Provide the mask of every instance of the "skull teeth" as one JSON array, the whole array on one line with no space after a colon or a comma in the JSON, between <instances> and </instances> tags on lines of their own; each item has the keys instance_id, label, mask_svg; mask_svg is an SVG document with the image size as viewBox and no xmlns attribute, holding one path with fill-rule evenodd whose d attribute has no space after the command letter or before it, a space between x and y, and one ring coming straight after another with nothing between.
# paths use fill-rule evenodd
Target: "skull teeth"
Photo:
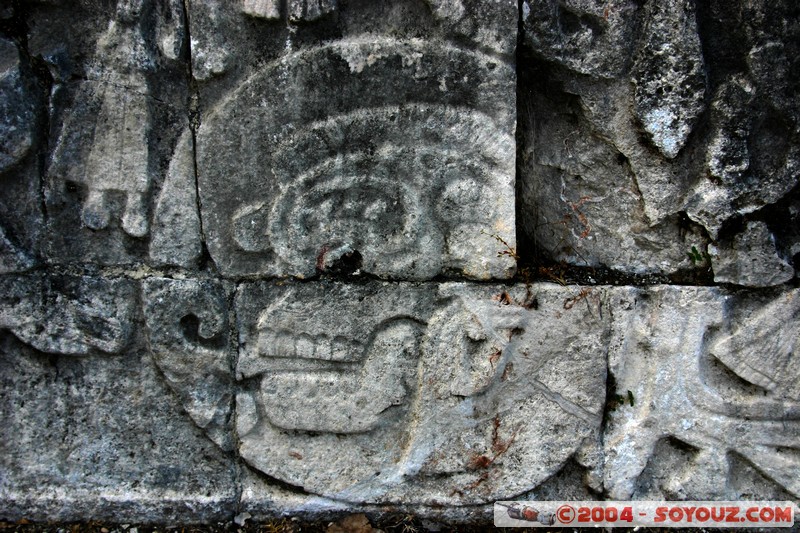
<instances>
[{"instance_id":1,"label":"skull teeth","mask_svg":"<svg viewBox=\"0 0 800 533\"><path fill-rule=\"evenodd\" d=\"M260 331L258 341L259 352L263 357L272 358L288 358L311 359L326 361L353 362L361 359L363 351L363 344L343 336L313 335L303 333L299 334L286 331L277 331L266 328Z\"/></svg>"}]
</instances>

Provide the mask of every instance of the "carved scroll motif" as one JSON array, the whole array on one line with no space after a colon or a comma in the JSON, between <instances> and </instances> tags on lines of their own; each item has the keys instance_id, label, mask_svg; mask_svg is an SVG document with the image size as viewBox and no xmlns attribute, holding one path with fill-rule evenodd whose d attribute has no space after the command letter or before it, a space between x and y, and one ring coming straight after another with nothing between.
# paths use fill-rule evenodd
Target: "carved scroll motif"
<instances>
[{"instance_id":1,"label":"carved scroll motif","mask_svg":"<svg viewBox=\"0 0 800 533\"><path fill-rule=\"evenodd\" d=\"M151 354L170 386L176 391L188 413L199 427L204 429L212 440L225 450L232 447L229 424L233 384L231 377L231 368L227 298L225 285L218 282L153 278L145 281L143 287L144 313Z\"/></svg>"}]
</instances>

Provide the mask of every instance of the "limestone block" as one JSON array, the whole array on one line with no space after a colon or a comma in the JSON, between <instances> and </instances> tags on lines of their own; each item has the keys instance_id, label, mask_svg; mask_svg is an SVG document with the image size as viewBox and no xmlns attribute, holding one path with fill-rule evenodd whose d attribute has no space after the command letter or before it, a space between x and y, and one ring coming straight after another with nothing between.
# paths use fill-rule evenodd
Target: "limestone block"
<instances>
[{"instance_id":1,"label":"limestone block","mask_svg":"<svg viewBox=\"0 0 800 533\"><path fill-rule=\"evenodd\" d=\"M798 292L793 290L758 296L745 293L729 294L714 288L659 287L651 289L621 288L612 290L611 303L615 316L609 354L609 367L622 401L611 412L605 438L605 486L612 499L794 499L799 495L797 454L793 452L800 440L800 408L797 385L800 368L794 355L798 340Z\"/></svg>"},{"instance_id":2,"label":"limestone block","mask_svg":"<svg viewBox=\"0 0 800 533\"><path fill-rule=\"evenodd\" d=\"M236 376L244 382L235 404L240 456L253 468L306 491L335 501L440 505L486 503L505 494L517 494L534 487L559 470L585 441L592 441L600 425L604 391L607 318L603 318L600 294L537 285L529 294L524 287L370 283L362 285L324 284L247 284L237 292L236 307L241 349Z\"/></svg>"},{"instance_id":3,"label":"limestone block","mask_svg":"<svg viewBox=\"0 0 800 533\"><path fill-rule=\"evenodd\" d=\"M800 249L800 97L800 22L796 0L34 0L0 5L0 520L186 523L293 515L312 520L330 513L406 513L446 522L487 521L494 500L537 499L800 499L800 366L797 360L800 302L796 268ZM602 267L655 279L713 281L716 286L576 286L512 282L519 256L583 267Z\"/></svg>"},{"instance_id":4,"label":"limestone block","mask_svg":"<svg viewBox=\"0 0 800 533\"><path fill-rule=\"evenodd\" d=\"M201 122L197 132L198 176L204 228L210 254L224 276L293 276L307 279L338 265L344 255L352 269L390 279L426 280L445 272L477 279L508 278L516 268L509 255L498 255L498 237L515 247L514 178L515 75L511 58L516 28L515 3L435 2L423 7L406 2L337 8L337 21L323 16L286 29L263 17L250 20L242 38L219 31L245 15L211 0L197 4L198 38L225 38L223 50L234 51L260 38L268 56L257 64L221 68L218 78L201 79ZM412 31L406 20L395 31L366 25L400 20L408 10L423 22ZM202 65L215 63L199 44L195 56ZM340 37L324 39L325 31L336 22ZM470 46L459 44L468 34Z\"/></svg>"},{"instance_id":5,"label":"limestone block","mask_svg":"<svg viewBox=\"0 0 800 533\"><path fill-rule=\"evenodd\" d=\"M117 355L129 344L134 328L135 307L137 295L135 283L129 280L57 275L32 274L0 277L0 328L7 329L22 342L42 352L55 354L78 355L100 352Z\"/></svg>"},{"instance_id":6,"label":"limestone block","mask_svg":"<svg viewBox=\"0 0 800 533\"><path fill-rule=\"evenodd\" d=\"M588 497L588 488L621 499L792 499L798 496L796 457L790 452L800 438L797 345L798 290L789 288L747 293L700 287L582 287L547 284L398 283L381 281L247 282L152 277L141 281L142 325L135 310L139 298L134 281L32 275L3 277L0 346L5 453L0 491L4 518L76 519L85 516L167 520L187 512L196 517L219 517L238 509L263 517L282 512L318 517L327 512L379 509L386 505L448 519L480 518L494 499ZM617 389L607 390L606 363ZM232 471L237 456L241 472Z\"/></svg>"},{"instance_id":7,"label":"limestone block","mask_svg":"<svg viewBox=\"0 0 800 533\"><path fill-rule=\"evenodd\" d=\"M529 92L521 104L526 111L522 124L524 129L518 180L518 200L523 207L520 226L532 241L537 255L574 265L597 267L603 266L620 271L641 274L668 274L693 267L686 253L694 247L704 251L708 240L698 228L681 223L681 217L674 215L655 225L650 223L641 182L636 179L641 167L625 156L625 151L606 138L598 136L593 121L586 119L570 100L539 87Z\"/></svg>"},{"instance_id":8,"label":"limestone block","mask_svg":"<svg viewBox=\"0 0 800 533\"><path fill-rule=\"evenodd\" d=\"M234 304L239 347L234 372L226 326L226 287L215 283L154 278L144 282L145 313L151 355L192 420L224 449L233 444L256 480L258 472L279 483L246 482L245 499L255 510L269 504L307 507L309 511L365 504L441 505L480 504L536 488L576 456L589 465L595 462L586 455L598 444L605 390L605 357L610 315L603 311L603 291L549 286L474 286L459 283L419 284L378 282L244 283L237 290ZM288 486L303 496L299 502L283 493Z\"/></svg>"},{"instance_id":9,"label":"limestone block","mask_svg":"<svg viewBox=\"0 0 800 533\"><path fill-rule=\"evenodd\" d=\"M519 185L520 225L538 258L582 266L604 266L623 272L641 274L672 274L694 268L685 255L693 247L704 250L709 240L698 225L686 217L684 200L693 180L691 156L683 151L670 160L652 147L642 134L642 124L634 111L637 87L626 75L611 79L598 79L529 60L521 75L523 81L521 95L521 145ZM639 51L640 65L649 62L647 51Z\"/></svg>"},{"instance_id":10,"label":"limestone block","mask_svg":"<svg viewBox=\"0 0 800 533\"><path fill-rule=\"evenodd\" d=\"M768 220L777 242L761 242L756 248L766 251L757 262L772 263L775 245L788 258L797 241L788 224L797 194L797 170L800 163L800 115L791 72L797 72L799 28L792 2L736 2L680 0L659 2L554 1L522 3L524 55L520 55L522 153L520 226L535 248L531 256L574 265L602 265L628 273L651 272L683 277L699 266L684 259L693 246L704 253L710 244L727 254L740 228L750 220ZM606 197L606 191L618 191L614 205L592 210L592 204Z\"/></svg>"},{"instance_id":11,"label":"limestone block","mask_svg":"<svg viewBox=\"0 0 800 533\"><path fill-rule=\"evenodd\" d=\"M3 331L0 335L0 438L3 450L0 454L0 519L13 522L23 519L40 522L76 522L90 519L112 523L153 523L204 522L230 520L237 502L234 464L182 413L180 405L166 385L141 344L116 356L61 357L37 352Z\"/></svg>"},{"instance_id":12,"label":"limestone block","mask_svg":"<svg viewBox=\"0 0 800 533\"><path fill-rule=\"evenodd\" d=\"M37 174L35 149L41 112L41 94L37 87L29 65L21 58L19 48L10 40L0 37L0 273L21 272L29 269L37 263L40 250L40 239L42 223L40 181Z\"/></svg>"},{"instance_id":13,"label":"limestone block","mask_svg":"<svg viewBox=\"0 0 800 533\"><path fill-rule=\"evenodd\" d=\"M603 1L599 0L555 0L537 1L523 0L521 16L525 31L525 42L538 56L565 66L579 73L602 78L615 78L630 67L631 52L635 42L634 36L641 23L642 16L640 3L628 0Z\"/></svg>"},{"instance_id":14,"label":"limestone block","mask_svg":"<svg viewBox=\"0 0 800 533\"><path fill-rule=\"evenodd\" d=\"M146 262L151 255L154 263L192 267L199 256L200 234L196 202L196 182L185 161L193 161L193 143L177 139L188 126L188 82L180 51L185 47L182 2L171 0L150 8L137 1L119 1L115 10L98 10L88 5L74 8L103 29L79 37L51 27L58 16L64 16L60 6L38 6L30 17L35 23L31 43L51 69L51 151L46 170L45 201L49 216L48 258L52 263L92 263L112 265ZM164 225L182 230L178 238L165 244ZM173 154L177 162L169 168Z\"/></svg>"},{"instance_id":15,"label":"limestone block","mask_svg":"<svg viewBox=\"0 0 800 533\"><path fill-rule=\"evenodd\" d=\"M778 202L797 186L797 172L800 167L800 145L796 120L793 126L789 116L778 117L775 110L761 110L763 97L759 92L771 90L755 85L749 77L739 75L729 79L718 88L712 103L711 115L713 131L706 150L706 165L710 179L699 180L688 199L688 215L706 227L712 237L716 238L727 220L754 212ZM757 118L763 114L770 117L762 121Z\"/></svg>"},{"instance_id":16,"label":"limestone block","mask_svg":"<svg viewBox=\"0 0 800 533\"><path fill-rule=\"evenodd\" d=\"M210 438L226 451L232 447L228 415L233 397L231 369L233 361L230 342L227 292L232 290L220 283L192 280L171 280L163 278L151 278L143 282L144 311L150 350L156 364L163 373L168 383L181 399L183 406L198 426L206 431Z\"/></svg>"},{"instance_id":17,"label":"limestone block","mask_svg":"<svg viewBox=\"0 0 800 533\"><path fill-rule=\"evenodd\" d=\"M777 252L774 237L765 223L761 222L749 222L743 231L735 236L732 242L718 248L714 246L708 248L714 271L714 281L752 287L767 287L787 282L794 277L795 271L792 265Z\"/></svg>"}]
</instances>

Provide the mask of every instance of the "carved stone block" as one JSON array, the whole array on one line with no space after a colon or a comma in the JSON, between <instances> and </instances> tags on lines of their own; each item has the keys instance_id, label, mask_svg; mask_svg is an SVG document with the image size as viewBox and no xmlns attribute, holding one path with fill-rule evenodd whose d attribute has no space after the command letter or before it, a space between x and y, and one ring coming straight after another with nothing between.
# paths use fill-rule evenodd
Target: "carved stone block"
<instances>
[{"instance_id":1,"label":"carved stone block","mask_svg":"<svg viewBox=\"0 0 800 533\"><path fill-rule=\"evenodd\" d=\"M91 519L111 522L164 522L229 520L237 503L234 464L184 414L140 343L116 356L59 357L37 351L23 344L6 332L0 331L0 441L3 447L0 456L0 515L6 521L75 522Z\"/></svg>"},{"instance_id":2,"label":"carved stone block","mask_svg":"<svg viewBox=\"0 0 800 533\"><path fill-rule=\"evenodd\" d=\"M714 288L682 288L662 287L650 290L627 288L613 291L612 304L616 310L609 365L621 400L611 413L605 440L606 453L605 486L613 499L688 499L692 500L791 499L800 496L797 474L800 462L796 449L800 438L800 407L798 389L800 370L797 359L799 298L797 290L776 293L772 296L731 295Z\"/></svg>"},{"instance_id":3,"label":"carved stone block","mask_svg":"<svg viewBox=\"0 0 800 533\"><path fill-rule=\"evenodd\" d=\"M81 31L63 29L64 6L38 5L30 8L33 29L29 45L49 71L50 80L42 72L40 83L50 83L50 151L45 170L44 202L48 215L47 257L51 263L88 263L111 265L151 262L156 265L196 266L200 253L200 228L194 171L194 146L188 130L188 80L181 56L185 43L183 3L177 0L145 5L139 0L120 0L114 9L86 5L74 7ZM185 129L187 136L178 140Z\"/></svg>"},{"instance_id":4,"label":"carved stone block","mask_svg":"<svg viewBox=\"0 0 800 533\"><path fill-rule=\"evenodd\" d=\"M796 288L800 255L800 20L794 0L8 0L0 4L0 523L102 520L117 523L188 523L296 516L305 522L338 513L411 514L423 520L487 523L495 500L795 500L800 498L800 289ZM593 285L569 286L565 279L581 279ZM647 286L608 286L638 280Z\"/></svg>"},{"instance_id":5,"label":"carved stone block","mask_svg":"<svg viewBox=\"0 0 800 533\"><path fill-rule=\"evenodd\" d=\"M604 389L607 318L603 318L599 295L590 295L578 306L564 305L566 291L539 285L526 294L525 287L385 284L373 282L362 285L329 284L251 284L240 288L236 301L241 350L236 373L242 384L236 404L239 453L248 464L270 476L335 501L431 504L483 503L532 488L557 471L585 441L591 441L600 427Z\"/></svg>"},{"instance_id":6,"label":"carved stone block","mask_svg":"<svg viewBox=\"0 0 800 533\"><path fill-rule=\"evenodd\" d=\"M225 276L253 275L311 277L322 271L344 267L391 279L422 280L444 273L458 273L477 280L513 276L515 265L508 255L498 255L498 237L514 248L515 75L510 55L517 29L514 3L436 2L424 7L407 2L337 9L337 38L321 38L333 22L326 16L302 26L291 26L295 11L290 1L289 32L263 16L250 20L243 36L225 35L228 51L262 34L268 60L220 71L220 79L209 78L201 85L202 120L197 133L198 177L209 253ZM243 21L258 6L271 13L271 5L245 2L245 13L237 13L232 5L196 1L201 35L216 33L237 17ZM366 30L363 9L377 19L399 20L404 6L424 23L419 31ZM203 66L210 60L199 44L193 57ZM480 14L480 30L473 25ZM468 45L461 44L466 31Z\"/></svg>"},{"instance_id":7,"label":"carved stone block","mask_svg":"<svg viewBox=\"0 0 800 533\"><path fill-rule=\"evenodd\" d=\"M231 287L218 282L190 280L172 280L161 278L151 278L143 282L144 313L151 353L156 364L163 373L169 385L177 392L186 410L198 426L206 431L213 441L226 450L232 448L229 417L233 393L231 373L233 358L230 342L228 303Z\"/></svg>"},{"instance_id":8,"label":"carved stone block","mask_svg":"<svg viewBox=\"0 0 800 533\"><path fill-rule=\"evenodd\" d=\"M99 351L110 354L118 354L127 346L133 333L137 295L135 282L124 279L113 280L101 278L34 274L30 275L0 277L0 327L9 331L22 342L42 352L69 355L83 355Z\"/></svg>"}]
</instances>

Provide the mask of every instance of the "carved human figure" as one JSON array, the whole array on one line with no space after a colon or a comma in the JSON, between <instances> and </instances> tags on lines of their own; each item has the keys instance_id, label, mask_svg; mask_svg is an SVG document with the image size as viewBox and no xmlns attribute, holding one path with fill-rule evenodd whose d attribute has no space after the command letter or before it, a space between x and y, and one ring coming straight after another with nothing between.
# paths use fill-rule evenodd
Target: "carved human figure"
<instances>
[{"instance_id":1,"label":"carved human figure","mask_svg":"<svg viewBox=\"0 0 800 533\"><path fill-rule=\"evenodd\" d=\"M106 204L106 195L110 190L126 193L126 202L121 219L123 231L134 237L143 237L148 231L146 196L149 186L147 137L149 122L146 98L147 86L143 69L152 68L152 58L143 37L136 24L141 8L141 1L122 0L118 5L117 19L110 22L108 28L98 41L95 53L97 59L96 72L99 83L93 87L96 92L93 96L100 99L100 113L95 124L92 148L81 180L88 188L88 194L82 213L83 224L92 229L102 229L108 225L111 215Z\"/></svg>"}]
</instances>

